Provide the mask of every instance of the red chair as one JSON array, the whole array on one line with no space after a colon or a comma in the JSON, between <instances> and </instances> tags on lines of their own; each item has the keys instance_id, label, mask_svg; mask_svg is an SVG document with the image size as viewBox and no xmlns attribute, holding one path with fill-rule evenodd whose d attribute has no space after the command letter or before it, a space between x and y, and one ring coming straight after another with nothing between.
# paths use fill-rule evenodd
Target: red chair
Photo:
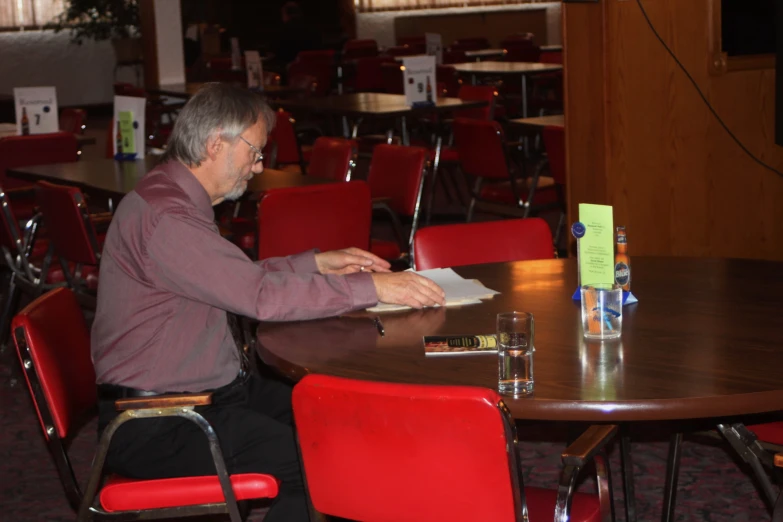
<instances>
[{"instance_id":1,"label":"red chair","mask_svg":"<svg viewBox=\"0 0 783 522\"><path fill-rule=\"evenodd\" d=\"M472 197L467 214L467 222L472 221L474 212L477 206L491 212L518 217L528 217L531 212L531 201L534 191L529 190L539 181L538 173L529 180L519 175L518 168L507 158L504 133L500 125L494 121L475 120L456 118L453 125L454 138L460 161L461 169L467 176L474 179ZM557 204L557 193L553 191L543 191L536 202L541 204L546 197L553 197L551 203Z\"/></svg>"},{"instance_id":2,"label":"red chair","mask_svg":"<svg viewBox=\"0 0 783 522\"><path fill-rule=\"evenodd\" d=\"M468 109L460 109L453 112L456 117L485 120L493 120L496 104L497 92L494 86L488 85L477 86L464 84L460 86L458 95L460 99L467 101L484 101L488 104L483 107ZM438 180L444 181L439 176L442 163L453 165L459 164L459 155L456 147L443 145L443 138L439 135L434 148L429 149L429 157L433 164L432 173L432 179L430 180L425 222L429 225L432 212L434 196ZM444 190L448 191L444 182Z\"/></svg>"},{"instance_id":3,"label":"red chair","mask_svg":"<svg viewBox=\"0 0 783 522\"><path fill-rule=\"evenodd\" d=\"M416 47L412 46L404 45L406 46L396 46L390 47L385 50L385 54L390 57L394 58L408 56L412 56L417 54L421 54Z\"/></svg>"},{"instance_id":4,"label":"red chair","mask_svg":"<svg viewBox=\"0 0 783 522\"><path fill-rule=\"evenodd\" d=\"M32 188L33 184L14 178L6 178L7 169L37 165L73 162L79 160L78 145L75 135L69 132L58 132L57 133L20 136L11 136L0 138L0 183L6 190L23 187ZM20 216L21 212L17 211L17 216L21 218L32 216Z\"/></svg>"},{"instance_id":5,"label":"red chair","mask_svg":"<svg viewBox=\"0 0 783 522\"><path fill-rule=\"evenodd\" d=\"M318 137L313 145L310 162L307 168L308 176L330 179L336 181L350 181L352 172L355 167L358 145L354 140L326 137Z\"/></svg>"},{"instance_id":6,"label":"red chair","mask_svg":"<svg viewBox=\"0 0 783 522\"><path fill-rule=\"evenodd\" d=\"M530 113L562 113L564 108L563 71L554 71L556 72L541 73L530 77L531 88L528 105ZM550 52L541 54L538 60L541 63L545 63L562 64L562 52Z\"/></svg>"},{"instance_id":7,"label":"red chair","mask_svg":"<svg viewBox=\"0 0 783 522\"><path fill-rule=\"evenodd\" d=\"M315 50L301 51L297 54L296 61L303 62L325 62L331 64L335 63L335 51L331 49L327 49L325 50Z\"/></svg>"},{"instance_id":8,"label":"red chair","mask_svg":"<svg viewBox=\"0 0 783 522\"><path fill-rule=\"evenodd\" d=\"M523 486L515 424L500 396L493 390L473 387L417 385L362 381L312 374L303 378L293 390L293 409L308 490L314 510L329 516L368 522L399 520L410 522L452 521L535 522L557 520L576 522L610 521L613 515L610 474L603 448L616 432L616 426L592 426L564 452L559 491ZM599 495L572 492L578 472L590 461L595 463Z\"/></svg>"},{"instance_id":9,"label":"red chair","mask_svg":"<svg viewBox=\"0 0 783 522\"><path fill-rule=\"evenodd\" d=\"M276 123L269 135L268 140L263 152L268 160L265 160L265 165L270 168L278 168L285 165L295 165L299 167L300 171L304 172L303 160L301 147L295 129L296 122L290 113L280 108L276 114Z\"/></svg>"},{"instance_id":10,"label":"red chair","mask_svg":"<svg viewBox=\"0 0 783 522\"><path fill-rule=\"evenodd\" d=\"M142 405L138 399L117 400L117 409L124 411L103 431L86 488L83 495L69 460L67 450L70 441L83 420L93 413L97 403L95 375L91 359L89 330L72 290L60 288L36 299L14 318L13 326L16 349L42 430L43 435L72 508L78 511L78 521L112 517L127 519L177 518L185 516L228 513L232 522L241 521L236 500L274 498L278 492L278 482L273 476L259 474L228 475L218 441L210 425L193 407L211 403L211 394L180 395L163 398L146 398ZM180 416L198 424L209 441L217 472L216 476L206 476L149 480L135 480L112 475L104 483L103 471L106 454L113 434L123 423L145 416Z\"/></svg>"},{"instance_id":11,"label":"red chair","mask_svg":"<svg viewBox=\"0 0 783 522\"><path fill-rule=\"evenodd\" d=\"M446 49L443 53L443 64L447 65L449 64L453 64L470 62L465 53L465 50L461 49Z\"/></svg>"},{"instance_id":12,"label":"red chair","mask_svg":"<svg viewBox=\"0 0 783 522\"><path fill-rule=\"evenodd\" d=\"M331 85L333 70L333 66L332 62L314 60L312 61L301 61L297 60L287 65L287 73L288 83L293 86L297 86L301 87L305 84L310 85L309 94L313 96L326 96L331 90Z\"/></svg>"},{"instance_id":13,"label":"red chair","mask_svg":"<svg viewBox=\"0 0 783 522\"><path fill-rule=\"evenodd\" d=\"M424 183L427 164L427 150L419 147L411 147L396 145L383 144L375 146L367 179L374 202L374 208L382 211L390 218L397 241L372 239L370 250L378 256L388 260L400 259L404 253L410 252L414 234L418 225L422 188ZM401 216L411 219L411 230L408 238L404 238Z\"/></svg>"},{"instance_id":14,"label":"red chair","mask_svg":"<svg viewBox=\"0 0 783 522\"><path fill-rule=\"evenodd\" d=\"M360 57L353 61L354 75L352 79L351 78L347 85L357 92L384 92L384 86L382 72L382 65L385 63L395 63L393 59L387 56Z\"/></svg>"},{"instance_id":15,"label":"red chair","mask_svg":"<svg viewBox=\"0 0 783 522\"><path fill-rule=\"evenodd\" d=\"M63 108L60 113L59 120L60 130L77 135L83 135L86 128L86 110L75 108Z\"/></svg>"},{"instance_id":16,"label":"red chair","mask_svg":"<svg viewBox=\"0 0 783 522\"><path fill-rule=\"evenodd\" d=\"M60 185L39 181L37 185L37 201L50 242L62 269L62 275L63 279L70 288L77 292L81 297L88 296L87 302L92 305L95 301L91 298L97 289L98 281L98 267L100 260L102 245L95 230L95 225L88 211L84 196L78 188Z\"/></svg>"},{"instance_id":17,"label":"red chair","mask_svg":"<svg viewBox=\"0 0 783 522\"><path fill-rule=\"evenodd\" d=\"M344 61L349 60L353 60L359 58L374 57L378 55L378 46L376 41L372 39L356 39L346 41L343 47L342 58Z\"/></svg>"},{"instance_id":18,"label":"red chair","mask_svg":"<svg viewBox=\"0 0 783 522\"><path fill-rule=\"evenodd\" d=\"M552 259L554 255L552 236L548 223L540 218L528 218L433 226L420 229L415 233L413 247L415 258L415 269L421 270L477 264L527 260Z\"/></svg>"},{"instance_id":19,"label":"red chair","mask_svg":"<svg viewBox=\"0 0 783 522\"><path fill-rule=\"evenodd\" d=\"M426 46L426 37L422 35L423 36L418 36L398 37L396 42L398 46L409 46L413 47L420 46Z\"/></svg>"},{"instance_id":20,"label":"red chair","mask_svg":"<svg viewBox=\"0 0 783 522\"><path fill-rule=\"evenodd\" d=\"M381 64L381 76L384 92L391 94L404 94L404 75L401 63L399 62L385 62Z\"/></svg>"},{"instance_id":21,"label":"red chair","mask_svg":"<svg viewBox=\"0 0 783 522\"><path fill-rule=\"evenodd\" d=\"M272 190L264 194L258 205L258 259L291 255L316 248L325 251L354 247L368 250L371 224L371 204L369 187L362 180L343 183L324 184Z\"/></svg>"},{"instance_id":22,"label":"red chair","mask_svg":"<svg viewBox=\"0 0 783 522\"><path fill-rule=\"evenodd\" d=\"M462 82L453 66L449 65L438 65L436 68L436 80L439 86L443 87L439 94L443 95L445 97L457 97L459 94L459 90L462 84Z\"/></svg>"}]
</instances>

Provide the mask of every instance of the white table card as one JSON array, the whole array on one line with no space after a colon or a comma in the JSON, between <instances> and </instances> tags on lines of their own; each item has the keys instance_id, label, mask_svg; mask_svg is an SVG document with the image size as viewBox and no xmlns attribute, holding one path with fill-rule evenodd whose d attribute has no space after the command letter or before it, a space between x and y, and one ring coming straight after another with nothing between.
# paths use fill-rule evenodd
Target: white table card
<instances>
[{"instance_id":1,"label":"white table card","mask_svg":"<svg viewBox=\"0 0 783 522\"><path fill-rule=\"evenodd\" d=\"M436 68L434 56L414 56L403 58L404 76L404 83L406 102L408 106L421 105L431 105L437 103L437 89L435 72Z\"/></svg>"},{"instance_id":2,"label":"white table card","mask_svg":"<svg viewBox=\"0 0 783 522\"><path fill-rule=\"evenodd\" d=\"M14 88L16 123L18 135L27 135L59 132L58 107L55 87L25 87L23 88Z\"/></svg>"},{"instance_id":3,"label":"white table card","mask_svg":"<svg viewBox=\"0 0 783 522\"><path fill-rule=\"evenodd\" d=\"M245 51L245 61L247 73L247 86L251 89L263 89L263 73L262 62L258 51Z\"/></svg>"}]
</instances>

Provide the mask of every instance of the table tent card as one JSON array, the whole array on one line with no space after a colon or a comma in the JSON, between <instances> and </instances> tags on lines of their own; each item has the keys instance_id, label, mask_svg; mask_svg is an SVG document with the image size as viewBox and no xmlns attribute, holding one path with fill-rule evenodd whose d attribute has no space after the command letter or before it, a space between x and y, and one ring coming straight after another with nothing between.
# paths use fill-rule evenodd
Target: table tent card
<instances>
[{"instance_id":1,"label":"table tent card","mask_svg":"<svg viewBox=\"0 0 783 522\"><path fill-rule=\"evenodd\" d=\"M406 102L408 106L434 105L437 101L437 88L435 72L436 68L434 56L413 56L403 58L404 76L404 83Z\"/></svg>"},{"instance_id":2,"label":"table tent card","mask_svg":"<svg viewBox=\"0 0 783 522\"><path fill-rule=\"evenodd\" d=\"M114 123L112 134L114 156L118 159L143 159L145 154L145 116L146 98L122 96L115 96L114 103Z\"/></svg>"},{"instance_id":3,"label":"table tent card","mask_svg":"<svg viewBox=\"0 0 783 522\"><path fill-rule=\"evenodd\" d=\"M263 73L262 62L258 51L245 51L245 60L247 75L247 85L249 89L263 89Z\"/></svg>"},{"instance_id":4,"label":"table tent card","mask_svg":"<svg viewBox=\"0 0 783 522\"><path fill-rule=\"evenodd\" d=\"M579 221L572 226L572 233L577 240L578 286L573 296L573 300L581 300L580 287L588 285L610 285L615 284L615 265L613 213L613 207L605 205L585 204L579 203ZM631 304L637 302L636 297L630 292L623 292L623 304Z\"/></svg>"},{"instance_id":5,"label":"table tent card","mask_svg":"<svg viewBox=\"0 0 783 522\"><path fill-rule=\"evenodd\" d=\"M238 38L234 37L231 40L231 69L235 71L241 70L241 53Z\"/></svg>"},{"instance_id":6,"label":"table tent card","mask_svg":"<svg viewBox=\"0 0 783 522\"><path fill-rule=\"evenodd\" d=\"M22 135L42 134L59 132L58 107L55 87L25 87L23 88L14 88L15 109L17 134Z\"/></svg>"},{"instance_id":7,"label":"table tent card","mask_svg":"<svg viewBox=\"0 0 783 522\"><path fill-rule=\"evenodd\" d=\"M426 54L435 57L437 65L442 65L443 61L443 57L442 38L440 34L434 33L425 33Z\"/></svg>"}]
</instances>

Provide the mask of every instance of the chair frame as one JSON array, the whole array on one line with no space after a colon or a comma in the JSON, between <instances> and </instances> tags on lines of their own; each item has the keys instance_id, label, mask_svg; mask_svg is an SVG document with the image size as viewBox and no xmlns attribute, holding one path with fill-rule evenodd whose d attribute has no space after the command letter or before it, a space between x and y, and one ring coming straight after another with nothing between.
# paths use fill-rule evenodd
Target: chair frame
<instances>
[{"instance_id":1,"label":"chair frame","mask_svg":"<svg viewBox=\"0 0 783 522\"><path fill-rule=\"evenodd\" d=\"M592 425L567 447L561 456L563 464L559 480L554 517L555 522L570 522L571 503L579 473L586 464L593 460L595 466L601 522L610 522L614 521L614 507L610 472L605 447L614 437L618 429L617 425ZM520 465L519 440L515 422L508 408L501 398L495 406L501 418L505 435L508 469L512 487L515 517L515 522L526 522L530 519L523 485L524 481ZM323 520L322 514L317 511L310 498L306 475L306 465L303 460L302 472L304 476L310 510L311 520ZM297 446L301 455L301 447L297 435ZM335 514L326 515L340 516Z\"/></svg>"},{"instance_id":2,"label":"chair frame","mask_svg":"<svg viewBox=\"0 0 783 522\"><path fill-rule=\"evenodd\" d=\"M15 224L15 218L12 212L8 192L0 189L0 210L3 214L3 218L8 225L10 235L15 247L13 252L6 247L2 248L5 262L11 271L8 290L0 319L0 350L4 350L9 338L11 318L18 305L21 291L27 292L33 299L48 290L63 286L63 283L53 284L45 284L53 257L51 246L45 256L40 268L33 265L29 259L36 241L38 228L42 217L40 213L36 214L25 224L24 232L21 236L17 227L11 225ZM25 192L33 189L24 189Z\"/></svg>"},{"instance_id":3,"label":"chair frame","mask_svg":"<svg viewBox=\"0 0 783 522\"><path fill-rule=\"evenodd\" d=\"M82 493L69 460L64 441L58 435L27 340L24 327L18 327L14 332L20 361L27 377L46 436L47 446L52 456L71 507L78 512L78 521L107 520L146 520L210 514L229 514L231 522L241 522L239 510L216 433L209 423L194 407L211 403L211 393L174 395L163 397L132 399L121 399L115 402L118 410L125 410L110 423L102 434L94 459L86 490ZM205 504L136 511L108 512L96 505L95 501L104 478L104 465L110 442L118 427L133 419L171 417L182 417L198 425L206 435L226 503Z\"/></svg>"},{"instance_id":4,"label":"chair frame","mask_svg":"<svg viewBox=\"0 0 783 522\"><path fill-rule=\"evenodd\" d=\"M417 191L417 195L411 225L411 231L406 243L404 237L403 226L398 214L390 208L387 202L382 198L373 201L372 207L373 211L378 210L386 213L389 217L391 222L395 237L402 253L402 259L406 258L410 266L414 266L414 258L413 243L416 230L417 230L421 212L421 204L423 188L426 184L429 162L425 160L422 170L421 177Z\"/></svg>"}]
</instances>

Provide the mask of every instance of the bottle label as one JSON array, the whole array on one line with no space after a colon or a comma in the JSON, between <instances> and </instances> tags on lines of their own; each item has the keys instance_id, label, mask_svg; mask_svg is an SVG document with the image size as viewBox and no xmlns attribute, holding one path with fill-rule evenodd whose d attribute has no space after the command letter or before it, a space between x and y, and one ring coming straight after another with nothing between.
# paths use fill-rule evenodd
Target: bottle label
<instances>
[{"instance_id":1,"label":"bottle label","mask_svg":"<svg viewBox=\"0 0 783 522\"><path fill-rule=\"evenodd\" d=\"M617 243L620 244L627 244L627 237L624 235L618 235L617 238Z\"/></svg>"},{"instance_id":2,"label":"bottle label","mask_svg":"<svg viewBox=\"0 0 783 522\"><path fill-rule=\"evenodd\" d=\"M623 262L618 262L615 266L615 281L617 285L624 286L628 284L630 277L630 270L627 264Z\"/></svg>"}]
</instances>

